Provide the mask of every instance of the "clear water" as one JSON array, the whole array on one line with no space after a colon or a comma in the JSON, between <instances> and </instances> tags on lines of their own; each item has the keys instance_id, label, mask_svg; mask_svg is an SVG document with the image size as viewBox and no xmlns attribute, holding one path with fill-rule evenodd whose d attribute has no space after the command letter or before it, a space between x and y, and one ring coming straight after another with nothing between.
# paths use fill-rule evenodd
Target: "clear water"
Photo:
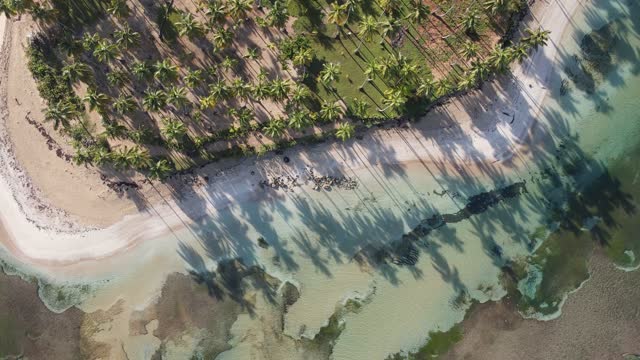
<instances>
[{"instance_id":1,"label":"clear water","mask_svg":"<svg viewBox=\"0 0 640 360\"><path fill-rule=\"evenodd\" d=\"M129 254L105 263L101 266L128 270L101 287L79 305L85 312L106 309L122 299L125 308L97 332L95 339L124 346L129 354L152 354L158 342L152 335L129 336L130 312L143 309L158 297L164 279L170 272L209 271L223 258L241 257L247 265L258 265L271 275L296 284L302 296L283 316L283 332L289 339L314 338L333 313L350 298L365 299L359 309L343 316L344 329L334 346L333 359L382 359L397 351L414 349L424 343L430 330L445 330L462 320L471 300L484 301L499 299L505 292L498 277L507 261L532 261L545 258L538 253L583 249L582 234L610 243L608 252L621 267L635 267L640 257L640 241L636 241L639 220L630 208L637 201L640 170L640 3L632 0L610 1L599 0L574 19L559 47L564 66L555 69L550 78L552 94L542 105L531 148L517 155L512 167L501 173L478 174L473 180L453 174L431 178L422 163L393 167L372 166L357 176L361 186L355 191L314 192L308 189L279 194L259 202L245 198L184 231L143 244ZM526 180L527 193L504 201L468 219L441 227L415 243L418 258L415 266L380 265L366 266L353 259L359 251L391 243L434 214L453 214L464 206L469 196ZM582 54L579 45L586 33L619 19L618 40L612 49L615 63L588 93L572 82L567 73L575 71L575 56ZM278 322L268 301L256 294L254 314L242 314L232 328L232 349L219 356L224 359L267 358L265 330ZM555 290L544 283L551 273L578 277L582 257L575 256L576 267L552 267L535 275L526 292L534 296ZM199 331L185 333L182 344L171 343L168 351L183 359L198 341ZM615 181L607 183L600 192L587 192L588 186L608 172ZM268 349L281 358L293 359L303 356L295 348ZM557 227L560 222L576 223L575 233ZM558 299L540 299L551 312ZM256 240L263 236L271 246L267 249L258 247ZM575 204L580 192L592 196ZM555 247L540 245L545 239L554 240ZM517 166L518 158L530 159ZM564 81L569 91L560 90ZM445 188L449 194L438 195Z\"/></svg>"}]
</instances>

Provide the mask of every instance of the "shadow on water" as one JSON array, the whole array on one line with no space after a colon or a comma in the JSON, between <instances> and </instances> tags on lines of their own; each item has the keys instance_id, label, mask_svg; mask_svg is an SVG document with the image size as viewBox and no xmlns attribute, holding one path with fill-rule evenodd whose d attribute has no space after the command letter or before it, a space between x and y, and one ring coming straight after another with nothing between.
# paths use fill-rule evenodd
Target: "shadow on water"
<instances>
[{"instance_id":1,"label":"shadow on water","mask_svg":"<svg viewBox=\"0 0 640 360\"><path fill-rule=\"evenodd\" d=\"M342 159L331 158L324 144L309 148L316 162L336 163L339 173L349 176L355 174L352 169L340 167L341 160L356 160L364 165L370 179L357 179L360 185L357 190L307 194L306 186L292 193L263 189L259 201L236 202L234 184L212 185L195 190L189 200L176 197L175 202L186 216L190 233L204 250L204 255L187 240L181 242L178 252L188 265L195 280L206 284L212 297L234 296L234 282L238 274L222 265L212 272L207 263L240 258L245 266L261 266L261 252L272 251L273 265L294 274L300 269L300 259L307 259L322 277L333 278L332 265L354 261L371 268L392 284L399 284L398 272L402 266L409 269L417 279L425 276L414 266L419 256L427 256L437 273L456 290L465 290L457 268L447 261L442 250L446 247L465 253L464 242L451 224L463 221L468 223L483 246L485 254L501 267L509 263L494 235L498 228L511 236L510 240L533 249L536 245L527 226L527 212L548 213L551 220L560 220L562 230L581 234L585 219L596 216L602 220L589 231L593 242L606 247L618 223L614 213L635 214L634 197L622 188L620 181L608 171L607 164L595 159L581 147L579 137L570 127L567 117L579 116L578 97L586 93L590 102L604 111L609 100L599 93L597 81L586 74L576 77L574 71L584 71L575 58L581 54L570 54L559 48L562 66L555 67L550 77L541 82L552 87L553 97L561 97L563 113L536 105L528 111L539 119L529 133L526 148L516 147L507 136L496 139L495 125L477 124L477 134L491 139L497 151L503 151L506 143L514 158L501 162L502 167L484 163L481 154L468 150L464 157L479 160L473 168L458 160L469 139L454 117L444 108L436 108L432 126L442 129L436 135L410 127L373 132L366 135L375 145L364 147L356 139L341 147ZM410 151L422 154L427 142L436 143L452 162L444 164L433 158L420 163L423 177L435 176L440 188L424 189L419 179L409 176L406 165L398 164L396 150L384 143L384 131L391 131L404 138ZM483 91L455 102L461 111L474 115L480 106L496 113L499 120L505 110L496 105L496 98L510 87L519 86L528 97L526 84L516 84L509 75L483 85ZM638 24L631 27L617 26L616 48L626 48L621 42L638 35ZM446 196L459 207L456 211L443 213L434 207L432 199L439 195ZM632 48L615 57L616 64L638 64L638 48ZM613 86L619 88L626 85L619 66L609 66L606 78L613 79ZM598 8L587 12L590 23L602 23L599 13L609 11L608 2L596 1ZM526 168L515 176L506 174L504 168L521 164ZM589 183L599 189L592 197L581 193ZM636 3L627 2L632 16L639 15L640 6ZM208 210L221 202L229 203L225 209L213 212ZM399 182L412 189L408 195L397 190ZM564 81L570 78L576 88L565 92ZM264 169L259 169L255 182L269 173ZM268 245L268 251L258 244L259 237ZM286 165L279 164L282 174L290 170ZM513 104L524 105L523 99L514 99ZM301 161L291 150L292 162ZM491 216L474 217L484 211ZM576 36L582 39L585 35L577 31Z\"/></svg>"}]
</instances>

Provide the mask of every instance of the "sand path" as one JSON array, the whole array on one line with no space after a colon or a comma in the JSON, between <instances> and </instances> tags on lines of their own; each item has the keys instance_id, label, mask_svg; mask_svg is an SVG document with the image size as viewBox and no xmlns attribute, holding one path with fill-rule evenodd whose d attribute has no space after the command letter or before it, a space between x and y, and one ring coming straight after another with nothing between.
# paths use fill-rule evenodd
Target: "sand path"
<instances>
[{"instance_id":1,"label":"sand path","mask_svg":"<svg viewBox=\"0 0 640 360\"><path fill-rule=\"evenodd\" d=\"M536 27L539 19L541 27L551 31L551 45L537 52L523 64L513 67L513 77L485 85L483 90L455 100L429 114L431 118L404 129L380 130L367 135L363 140L341 144L321 145L289 156L293 165L283 166L279 158L267 157L249 164L241 165L217 177L214 184L198 190L197 197L207 199L206 206L190 207L188 198L178 205L174 199L164 200L147 211L127 216L107 228L82 231L57 231L53 225L64 225L64 220L52 215L47 224L35 219L34 198L24 193L25 175L9 168L16 163L3 129L4 121L0 124L0 132L4 145L0 152L0 164L3 169L0 179L0 218L10 238L3 243L15 256L27 263L48 267L54 267L103 258L122 252L143 241L157 238L186 227L196 219L214 214L234 203L263 200L274 196L262 190L246 173L254 169L261 173L282 173L303 174L307 165L317 169L337 169L352 176L367 178L372 166L383 167L387 164L405 164L418 162L435 165L433 171L442 173L463 164L484 169L488 166L496 167L493 173L501 173L500 162L508 160L513 167L512 155L525 150L540 105L549 91L546 86L553 68L558 50L555 45L560 40L572 14L581 3L577 0L536 4L535 19L530 19L530 27ZM4 56L0 67L6 70L7 41L2 46ZM0 21L0 38L5 39L6 19ZM0 102L0 115L4 119L6 111Z\"/></svg>"}]
</instances>

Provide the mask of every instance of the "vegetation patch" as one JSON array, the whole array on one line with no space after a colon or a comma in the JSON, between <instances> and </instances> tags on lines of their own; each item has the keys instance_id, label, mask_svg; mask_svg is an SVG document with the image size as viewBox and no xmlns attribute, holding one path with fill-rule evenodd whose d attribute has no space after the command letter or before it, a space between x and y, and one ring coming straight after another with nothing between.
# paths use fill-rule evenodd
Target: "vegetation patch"
<instances>
[{"instance_id":1,"label":"vegetation patch","mask_svg":"<svg viewBox=\"0 0 640 360\"><path fill-rule=\"evenodd\" d=\"M638 212L634 201L640 194L637 188L631 185L638 169L633 160L639 149L635 149L632 154L610 164L609 168L605 168L591 159L585 158L578 160L567 155L573 163L580 162L581 168L566 174L578 177L589 171L595 172L594 180L584 188L569 193L565 209L554 208L550 213L554 220L559 222L559 228L546 239L534 253L527 257L515 260L508 267L506 273L510 275L506 286L510 294L516 301L521 312L532 315L536 314L547 315L556 313L565 294L576 289L589 277L588 262L594 250L603 251L618 265L624 267L634 267L638 262L634 254L640 254L640 242L634 231L638 229Z\"/></svg>"},{"instance_id":2,"label":"vegetation patch","mask_svg":"<svg viewBox=\"0 0 640 360\"><path fill-rule=\"evenodd\" d=\"M331 138L349 139L361 130L389 119L418 116L443 98L473 88L491 76L508 70L509 62L523 60L531 51L547 42L548 32L532 30L517 44L502 40L527 4L522 0L454 1L450 0L308 1L271 0L257 4L249 0L218 0L151 2L139 0L5 1L1 11L10 16L29 12L41 29L28 50L30 69L38 83L40 93L47 103L45 118L68 137L76 152L74 159L79 164L139 171L156 180L220 158L258 155L298 144L315 143Z\"/></svg>"},{"instance_id":3,"label":"vegetation patch","mask_svg":"<svg viewBox=\"0 0 640 360\"><path fill-rule=\"evenodd\" d=\"M439 331L435 331L429 332L428 341L425 345L420 348L415 352L405 353L397 353L386 358L386 360L411 360L436 359L441 355L445 354L452 346L461 340L463 335L461 329L461 325L457 325L445 332Z\"/></svg>"}]
</instances>

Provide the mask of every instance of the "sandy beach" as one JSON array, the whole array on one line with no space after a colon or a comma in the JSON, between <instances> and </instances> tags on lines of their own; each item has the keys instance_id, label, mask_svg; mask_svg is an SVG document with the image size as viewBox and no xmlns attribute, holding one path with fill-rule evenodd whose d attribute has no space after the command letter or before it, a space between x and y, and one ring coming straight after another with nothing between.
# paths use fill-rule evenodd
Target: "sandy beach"
<instances>
[{"instance_id":1,"label":"sandy beach","mask_svg":"<svg viewBox=\"0 0 640 360\"><path fill-rule=\"evenodd\" d=\"M26 127L18 109L13 113L12 105L8 103L9 113L3 112L3 172L0 184L0 198L4 204L0 216L11 238L4 244L24 262L43 265L62 265L104 258L124 251L147 239L153 239L189 225L193 221L212 214L232 204L245 201L271 201L282 195L261 189L258 185L259 179L288 174L305 176L305 169L310 167L323 174L341 173L355 178L366 177L373 172L384 172L394 166L404 167L414 163L424 164L435 178L445 173L457 172L462 176L482 177L484 173L499 174L505 172L504 162L511 168L527 161L523 154L530 154L527 143L536 126L535 117L547 93L546 82L553 68L557 50L554 45L570 23L566 18L581 5L579 1L536 3L534 19L529 19L530 26L539 26L551 31L551 45L535 53L531 59L513 69L514 78L504 78L485 85L481 91L475 91L434 110L422 121L402 128L372 131L362 139L342 144L318 145L311 149L286 153L292 160L289 165L283 164L279 157L272 156L244 162L237 166L214 164L199 170L199 175L212 177L210 185L195 189L195 194L178 201L167 196L169 190L161 186L148 187L138 201L150 206L137 206L145 209L137 212L132 200L124 198L107 199L102 203L94 197L86 202L84 195L101 186L88 177L87 169L76 169L47 152L33 151L33 147L40 139L27 140L15 127ZM26 72L17 70L21 51L8 51L7 46L17 47L24 43L25 32L12 29L16 24L7 27L3 66L11 74ZM100 229L88 229L80 224L99 218L114 220L125 214L114 223ZM11 76L1 83L8 102L13 96ZM190 206L190 197L208 198L206 206L198 208ZM58 171L65 174L34 175L41 171ZM61 205L53 199L67 198L69 202ZM256 176L248 178L245 174L254 172ZM47 208L46 217L38 212ZM20 138L11 139L16 132Z\"/></svg>"},{"instance_id":2,"label":"sandy beach","mask_svg":"<svg viewBox=\"0 0 640 360\"><path fill-rule=\"evenodd\" d=\"M615 19L624 17L625 5L604 0L540 1L536 1L523 26L551 30L550 43L505 75L431 110L424 119L370 130L346 143L328 142L259 157L216 162L162 183L146 181L140 174L119 174L117 179L139 183L141 189L116 192L108 187L97 168L72 165L58 154L73 150L36 109L45 108L26 65L24 47L33 25L26 19L0 22L0 176L0 254L6 272L38 281L37 294L50 312L73 316L79 309L82 322L91 329L76 338L98 343L109 354L99 358L155 358L164 350L165 358L188 359L203 340L213 340L217 359L332 359L365 360L414 351L425 344L431 331L445 331L464 320L470 300L483 303L463 325L470 336L453 349L453 358L470 354L478 344L497 359L521 345L513 336L502 335L498 353L490 344L493 319L508 318L521 336L536 336L555 345L548 351L551 357L569 354L560 342L574 334L570 329L593 324L606 309L606 301L590 304L608 290L604 284L616 277L603 261L592 263L592 270L604 274L586 283L584 299L572 294L567 301L567 313L551 328L563 333L556 341L544 333L549 327L519 317L507 300L493 305L507 294L500 279L506 261L531 256L531 248L557 230L556 206L564 206L565 195L577 190L578 176L597 176L607 170L608 160L629 157L629 146L635 145L640 128L627 120L638 110L631 105L640 83L632 64L620 62L595 95L573 88L565 97L558 94L567 76L566 61L580 54L579 45L587 29L597 29ZM599 203L612 238L626 236L616 233L630 195L614 187ZM313 184L317 175L348 177L347 186L335 185L324 189ZM234 296L214 297L217 284L229 285ZM295 289L295 301L282 302L285 287ZM586 304L598 314L581 318L578 310ZM586 215L580 211L571 219L581 230ZM480 202L472 210L472 197L486 194L489 204ZM329 327L330 334L318 348L315 338ZM263 185L276 180L288 183L288 189ZM520 191L502 193L502 188L521 183ZM584 165L584 171L571 172L574 159ZM423 229L439 216L446 216L444 223ZM336 333L330 326L337 317L342 328ZM609 321L606 333L620 334ZM584 330L590 339L602 333ZM620 292L628 280L615 285ZM599 112L600 105L614 110ZM51 137L48 145L42 132Z\"/></svg>"}]
</instances>

